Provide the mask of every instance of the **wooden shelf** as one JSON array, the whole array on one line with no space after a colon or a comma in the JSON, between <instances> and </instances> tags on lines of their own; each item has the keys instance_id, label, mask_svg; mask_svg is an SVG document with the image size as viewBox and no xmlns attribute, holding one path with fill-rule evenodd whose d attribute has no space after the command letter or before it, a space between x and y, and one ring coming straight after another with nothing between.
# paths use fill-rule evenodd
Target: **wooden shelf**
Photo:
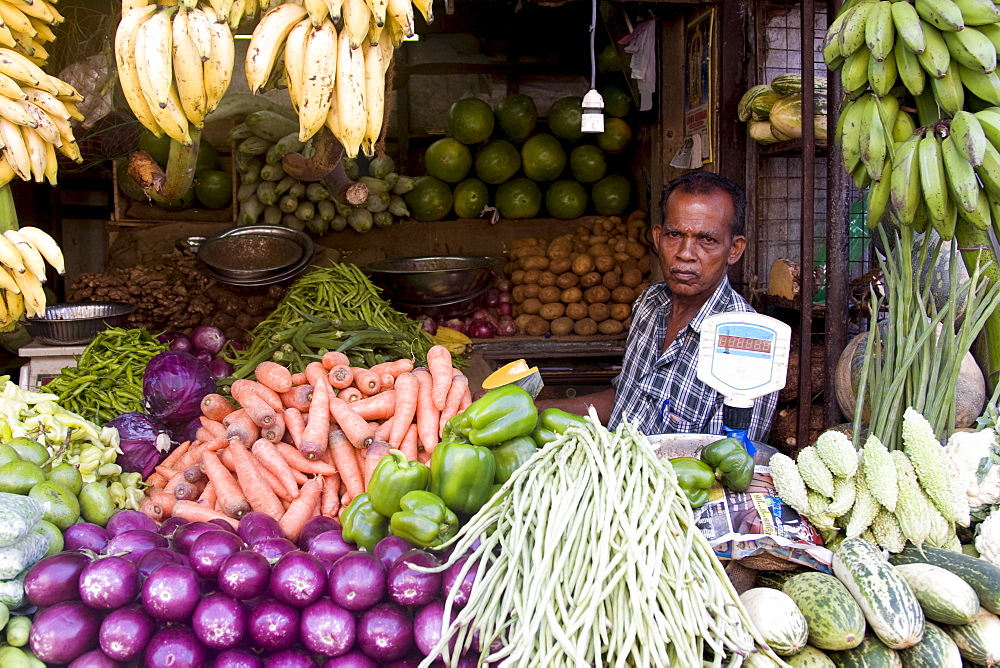
<instances>
[{"instance_id":1,"label":"wooden shelf","mask_svg":"<svg viewBox=\"0 0 1000 668\"><path fill-rule=\"evenodd\" d=\"M774 144L758 146L759 154L763 156L800 156L803 151L803 143L800 137L792 140L779 142ZM827 153L827 147L816 145L815 152L815 156L825 156Z\"/></svg>"},{"instance_id":2,"label":"wooden shelf","mask_svg":"<svg viewBox=\"0 0 1000 668\"><path fill-rule=\"evenodd\" d=\"M626 334L611 336L557 336L535 337L524 335L473 340L474 350L486 360L508 360L522 358L530 359L568 357L593 357L620 356L624 354L626 339Z\"/></svg>"}]
</instances>

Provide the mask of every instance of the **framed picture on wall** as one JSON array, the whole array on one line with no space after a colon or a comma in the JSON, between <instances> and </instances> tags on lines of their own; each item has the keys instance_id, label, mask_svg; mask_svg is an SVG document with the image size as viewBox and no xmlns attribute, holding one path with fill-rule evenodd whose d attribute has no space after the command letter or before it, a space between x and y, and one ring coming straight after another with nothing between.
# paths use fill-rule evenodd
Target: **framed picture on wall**
<instances>
[{"instance_id":1,"label":"framed picture on wall","mask_svg":"<svg viewBox=\"0 0 1000 668\"><path fill-rule=\"evenodd\" d=\"M701 156L703 162L713 162L712 109L712 48L714 21L716 13L715 8L710 8L694 16L687 24L685 32L685 88L684 92L685 128L685 136L700 136Z\"/></svg>"}]
</instances>

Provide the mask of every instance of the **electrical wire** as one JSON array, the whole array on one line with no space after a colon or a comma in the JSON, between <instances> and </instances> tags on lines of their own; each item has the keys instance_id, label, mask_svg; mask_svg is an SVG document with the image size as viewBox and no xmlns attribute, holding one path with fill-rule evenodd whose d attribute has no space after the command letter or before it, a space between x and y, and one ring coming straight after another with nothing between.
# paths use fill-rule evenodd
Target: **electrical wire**
<instances>
[{"instance_id":1,"label":"electrical wire","mask_svg":"<svg viewBox=\"0 0 1000 668\"><path fill-rule=\"evenodd\" d=\"M590 35L591 78L590 85L591 90L596 89L596 59L595 40L597 13L597 0L592 0L592 18L589 31Z\"/></svg>"}]
</instances>

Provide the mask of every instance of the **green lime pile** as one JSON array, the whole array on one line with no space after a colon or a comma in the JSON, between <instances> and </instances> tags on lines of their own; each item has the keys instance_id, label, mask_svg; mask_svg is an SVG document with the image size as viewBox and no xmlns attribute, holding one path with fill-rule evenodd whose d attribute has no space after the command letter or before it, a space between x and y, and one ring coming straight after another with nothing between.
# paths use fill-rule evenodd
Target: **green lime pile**
<instances>
[{"instance_id":1,"label":"green lime pile","mask_svg":"<svg viewBox=\"0 0 1000 668\"><path fill-rule=\"evenodd\" d=\"M545 215L562 219L576 219L589 212L607 216L624 214L633 199L634 185L622 172L626 171L625 157L633 142L633 128L626 119L632 112L632 97L626 89L610 84L600 90L605 101L605 132L585 135L581 130L582 98L573 95L553 102L545 116L545 126L539 125L539 112L533 98L523 94L509 94L493 108L479 98L469 97L456 101L448 111L446 136L430 144L423 158L427 176L418 178L404 199L415 220L439 221L451 215L458 218L478 218L488 206L496 207L502 219L532 218Z\"/></svg>"}]
</instances>

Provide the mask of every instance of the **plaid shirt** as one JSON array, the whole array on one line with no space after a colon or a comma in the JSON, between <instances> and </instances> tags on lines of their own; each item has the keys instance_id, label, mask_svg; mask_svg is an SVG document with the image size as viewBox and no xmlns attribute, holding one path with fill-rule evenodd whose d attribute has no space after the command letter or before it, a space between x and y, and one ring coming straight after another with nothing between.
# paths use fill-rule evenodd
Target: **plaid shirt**
<instances>
[{"instance_id":1,"label":"plaid shirt","mask_svg":"<svg viewBox=\"0 0 1000 668\"><path fill-rule=\"evenodd\" d=\"M691 321L680 332L665 352L661 352L672 307L672 295L665 282L656 282L649 286L635 304L621 372L613 382L616 392L610 423L612 429L625 419L636 423L641 432L648 435L671 433L697 433L722 434L723 396L697 379L697 363L701 326L707 316L724 312L754 312L753 308L731 288L727 278L720 285ZM756 400L748 435L753 440L764 442L769 433L777 401L777 392Z\"/></svg>"}]
</instances>

